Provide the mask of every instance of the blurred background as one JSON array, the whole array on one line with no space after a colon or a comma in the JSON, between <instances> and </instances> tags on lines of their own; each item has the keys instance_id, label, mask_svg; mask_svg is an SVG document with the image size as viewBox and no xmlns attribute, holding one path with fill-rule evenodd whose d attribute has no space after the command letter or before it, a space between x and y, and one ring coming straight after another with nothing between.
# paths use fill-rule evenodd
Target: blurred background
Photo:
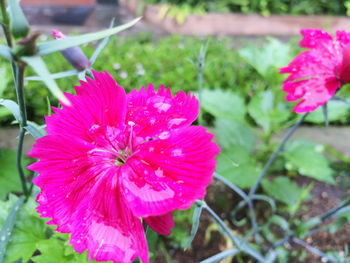
<instances>
[{"instance_id":1,"label":"blurred background","mask_svg":"<svg viewBox=\"0 0 350 263\"><path fill-rule=\"evenodd\" d=\"M280 90L285 76L278 73L279 68L288 65L295 55L302 51L298 44L301 38L299 31L303 28L320 28L334 34L336 30L350 30L350 0L118 0L21 0L23 9L32 26L30 31L42 33L38 41L52 40L51 29L57 29L69 36L108 28L114 17L116 26L125 23L140 15L144 17L137 25L112 38L95 63L94 69L99 71L106 70L128 91L139 88L151 82L157 87L162 84L171 87L173 94L180 90L198 93L202 88L201 115L200 122L215 134L222 151L218 158L217 171L228 180L246 191L251 187L280 139L300 116L292 112L293 104L285 101L285 93ZM276 201L277 209L273 212L266 201L256 202L257 220L261 227L266 247L283 237L285 224L295 228L301 226L300 222L321 214L339 204L344 197L348 197L350 184L350 104L332 100L328 104L328 119L331 125L327 128L321 107L307 117L304 125L300 128L263 181L258 193L270 196ZM171 237L159 237L153 233L148 236L151 257L154 263L197 263L215 254L233 248L232 244L222 233L207 213L203 212L198 233L189 250L183 250L189 238L192 224L193 209L174 213L176 225ZM306 243L323 251L342 263L350 263L350 212L345 212L336 219L322 223L323 230L303 239ZM239 237L249 236L250 224L248 210L233 211L241 199L220 182L213 180L205 199ZM10 112L2 107L0 114L0 185L5 185L5 181L13 180L6 191L0 191L0 199L5 201L7 192L20 191L20 183L11 179L16 170L14 163L17 138L17 129ZM50 106L58 106L57 101L40 81L26 80L25 93L29 119L44 126L44 115L51 114ZM278 249L278 262L329 262L298 246L287 242ZM10 65L0 58L0 97L16 100ZM55 53L44 57L50 71L54 73L73 69L60 53ZM78 78L75 76L56 80L63 91L74 93L74 86L79 84ZM241 253L220 262L249 263L254 261ZM98 43L81 46L88 58L92 55ZM337 95L350 100L350 87L346 84ZM86 262L68 259L65 254L54 262ZM57 243L67 249L66 236L59 236ZM25 153L32 147L33 140L27 135ZM205 50L204 68L198 69L198 62L204 62L200 50ZM17 260L19 248L15 247L12 259ZM203 85L198 82L200 69L203 73ZM35 75L29 68L26 72L27 77ZM36 249L35 240L27 239ZM38 225L47 227L41 220Z\"/></svg>"}]
</instances>

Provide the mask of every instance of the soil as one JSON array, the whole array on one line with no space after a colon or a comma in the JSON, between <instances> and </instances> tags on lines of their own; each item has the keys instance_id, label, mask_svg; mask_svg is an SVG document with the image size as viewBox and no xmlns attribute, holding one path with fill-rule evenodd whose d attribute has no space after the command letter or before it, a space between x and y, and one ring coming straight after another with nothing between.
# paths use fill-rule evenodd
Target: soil
<instances>
[{"instance_id":1,"label":"soil","mask_svg":"<svg viewBox=\"0 0 350 263\"><path fill-rule=\"evenodd\" d=\"M178 249L176 250L166 243L167 250L172 259L172 263L197 263L220 252L233 248L231 242L226 239L215 227L210 226L215 223L207 212L203 211L200 221L200 226L191 248L185 251ZM306 220L323 213L340 203L342 197L346 194L346 190L340 187L334 186L324 183L314 181L314 187L311 192L313 198L303 203L305 209L296 216L301 220ZM227 219L231 209L240 201L240 198L219 182L214 180L208 191L206 201L210 207L214 208L224 221L230 225L236 235L241 236L244 234L237 231L237 228L230 224ZM345 245L350 246L350 225L348 223L334 234L326 232L319 233L305 239L304 242L322 251L335 250L342 253ZM301 261L296 258L290 261L292 263L303 262L307 263L324 262L328 262L307 250L307 256ZM266 217L266 206L262 203L255 205L256 209L257 218L260 218L261 222L257 223L263 223L261 218ZM308 185L313 181L308 178L300 176L295 180L298 185ZM151 263L168 263L162 253L158 250L156 258ZM284 245L291 250L301 251L304 249L297 245L292 245L288 243ZM238 263L235 258L229 258L219 262L223 263ZM240 262L251 263L256 262L254 259L244 257ZM214 229L210 234L210 239L206 240L208 229ZM224 206L221 201L225 200ZM329 221L324 224L331 223Z\"/></svg>"}]
</instances>

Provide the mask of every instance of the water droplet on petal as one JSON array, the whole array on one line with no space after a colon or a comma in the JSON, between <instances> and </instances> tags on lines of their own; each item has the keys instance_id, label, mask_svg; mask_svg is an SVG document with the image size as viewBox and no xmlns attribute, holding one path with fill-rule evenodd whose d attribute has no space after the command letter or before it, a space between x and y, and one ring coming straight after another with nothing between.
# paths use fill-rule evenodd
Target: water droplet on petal
<instances>
[{"instance_id":1,"label":"water droplet on petal","mask_svg":"<svg viewBox=\"0 0 350 263\"><path fill-rule=\"evenodd\" d=\"M181 149L175 149L171 152L171 156L176 157L182 156L183 154Z\"/></svg>"},{"instance_id":2,"label":"water droplet on petal","mask_svg":"<svg viewBox=\"0 0 350 263\"><path fill-rule=\"evenodd\" d=\"M156 176L160 177L164 177L163 172L164 171L160 168L158 168L155 172Z\"/></svg>"},{"instance_id":3,"label":"water droplet on petal","mask_svg":"<svg viewBox=\"0 0 350 263\"><path fill-rule=\"evenodd\" d=\"M170 133L166 131L164 132L162 132L159 136L159 138L163 140L169 138L170 137Z\"/></svg>"},{"instance_id":4,"label":"water droplet on petal","mask_svg":"<svg viewBox=\"0 0 350 263\"><path fill-rule=\"evenodd\" d=\"M157 108L159 113L163 112L167 112L168 110L171 106L171 104L166 103L162 102L158 102L154 104L154 107Z\"/></svg>"},{"instance_id":5,"label":"water droplet on petal","mask_svg":"<svg viewBox=\"0 0 350 263\"><path fill-rule=\"evenodd\" d=\"M171 119L168 123L168 127L171 128L176 125L176 126L181 124L182 123L188 119L184 118L173 118L175 119Z\"/></svg>"},{"instance_id":6,"label":"water droplet on petal","mask_svg":"<svg viewBox=\"0 0 350 263\"><path fill-rule=\"evenodd\" d=\"M5 241L6 237L4 235L2 236L1 237L1 241Z\"/></svg>"}]
</instances>

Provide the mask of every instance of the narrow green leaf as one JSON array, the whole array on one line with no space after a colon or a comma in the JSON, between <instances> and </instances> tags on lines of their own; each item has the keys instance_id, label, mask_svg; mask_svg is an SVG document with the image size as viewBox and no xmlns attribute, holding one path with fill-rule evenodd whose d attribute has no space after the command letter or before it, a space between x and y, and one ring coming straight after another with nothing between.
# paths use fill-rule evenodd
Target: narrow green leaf
<instances>
[{"instance_id":1,"label":"narrow green leaf","mask_svg":"<svg viewBox=\"0 0 350 263\"><path fill-rule=\"evenodd\" d=\"M55 52L64 50L72 47L77 46L97 40L116 34L131 27L137 23L141 18L137 18L126 24L109 29L93 33L86 34L78 36L69 37L62 39L49 41L47 42L39 43L37 46L38 53L42 56Z\"/></svg>"},{"instance_id":2,"label":"narrow green leaf","mask_svg":"<svg viewBox=\"0 0 350 263\"><path fill-rule=\"evenodd\" d=\"M235 248L217 254L200 262L201 263L215 263L219 262L224 259L230 256L233 256L240 252L237 248Z\"/></svg>"},{"instance_id":3,"label":"narrow green leaf","mask_svg":"<svg viewBox=\"0 0 350 263\"><path fill-rule=\"evenodd\" d=\"M69 102L57 85L55 81L52 77L49 71L46 66L45 62L43 60L40 56L31 56L29 57L22 57L21 59L33 68L33 69L42 79L47 86L48 88L53 94L55 96L63 103L67 105L71 104Z\"/></svg>"},{"instance_id":4,"label":"narrow green leaf","mask_svg":"<svg viewBox=\"0 0 350 263\"><path fill-rule=\"evenodd\" d=\"M12 60L12 57L10 48L4 45L1 45L0 43L0 56L8 60Z\"/></svg>"},{"instance_id":5,"label":"narrow green leaf","mask_svg":"<svg viewBox=\"0 0 350 263\"><path fill-rule=\"evenodd\" d=\"M24 201L24 197L23 196L18 199L18 200L13 207L8 216L0 232L0 263L4 263L6 248L8 243L14 226L17 214L19 210L19 208L23 202Z\"/></svg>"},{"instance_id":6,"label":"narrow green leaf","mask_svg":"<svg viewBox=\"0 0 350 263\"><path fill-rule=\"evenodd\" d=\"M35 139L38 139L46 135L47 134L45 130L40 126L33 122L29 121L27 121L27 123L28 125L24 127Z\"/></svg>"},{"instance_id":7,"label":"narrow green leaf","mask_svg":"<svg viewBox=\"0 0 350 263\"><path fill-rule=\"evenodd\" d=\"M29 24L26 18L20 5L20 0L12 0L8 1L8 10L10 17L10 28L12 35L16 38L23 38L27 36L29 32Z\"/></svg>"},{"instance_id":8,"label":"narrow green leaf","mask_svg":"<svg viewBox=\"0 0 350 263\"><path fill-rule=\"evenodd\" d=\"M73 76L77 75L80 73L76 70L70 70L72 71L67 71L51 74L51 77L54 79L58 79ZM25 78L26 80L35 81L42 81L42 78L39 76L30 76Z\"/></svg>"},{"instance_id":9,"label":"narrow green leaf","mask_svg":"<svg viewBox=\"0 0 350 263\"><path fill-rule=\"evenodd\" d=\"M107 44L110 38L110 36L107 36L100 42L90 59L90 63L92 67L93 66L98 56ZM110 27L108 28L113 28L115 19L113 18L110 24Z\"/></svg>"},{"instance_id":10,"label":"narrow green leaf","mask_svg":"<svg viewBox=\"0 0 350 263\"><path fill-rule=\"evenodd\" d=\"M15 102L11 100L5 99L0 99L0 105L4 106L5 107L9 110L10 110L13 115L18 122L21 122L21 117L19 107L16 102Z\"/></svg>"},{"instance_id":11,"label":"narrow green leaf","mask_svg":"<svg viewBox=\"0 0 350 263\"><path fill-rule=\"evenodd\" d=\"M201 214L203 207L201 204L200 206L196 206L193 213L193 222L191 231L191 235L187 243L184 248L185 251L191 244L198 230L199 224L199 222Z\"/></svg>"}]
</instances>

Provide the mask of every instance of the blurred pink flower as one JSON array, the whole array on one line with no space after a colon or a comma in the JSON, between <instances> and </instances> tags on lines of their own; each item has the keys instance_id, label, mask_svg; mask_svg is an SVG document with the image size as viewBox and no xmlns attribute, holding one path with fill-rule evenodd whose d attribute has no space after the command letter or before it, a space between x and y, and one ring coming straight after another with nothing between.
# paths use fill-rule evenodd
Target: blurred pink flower
<instances>
[{"instance_id":1,"label":"blurred pink flower","mask_svg":"<svg viewBox=\"0 0 350 263\"><path fill-rule=\"evenodd\" d=\"M287 92L286 101L293 101L300 100L293 110L298 113L311 112L328 101L343 84L350 83L350 33L343 31L337 31L334 41L332 36L323 30L311 29L304 29L300 31L304 38L300 42L300 46L309 50L303 52L296 56L288 66L280 69L280 73L287 73L291 75L284 81L283 87L283 91Z\"/></svg>"},{"instance_id":2,"label":"blurred pink flower","mask_svg":"<svg viewBox=\"0 0 350 263\"><path fill-rule=\"evenodd\" d=\"M216 165L215 157L219 152L218 146L212 142L213 135L206 132L204 127L190 125L197 117L199 108L198 99L182 91L173 97L169 88L160 87L157 94L151 83L147 89L135 90L126 95L123 89L112 78L108 73L93 72L95 80L89 79L76 88L77 95L66 94L72 105L60 109L54 108L56 114L46 118L48 136L38 139L29 155L40 160L28 167L40 174L33 182L42 189L37 198L39 205L37 209L41 216L53 219L48 223L57 225L57 231L71 234L70 242L80 254L87 249L89 260L122 262L126 263L131 262L138 256L145 263L149 262L147 245L142 224L139 218L143 218L148 225L160 234L169 235L174 224L171 212L177 209L187 209L198 199L204 198L206 188L210 182Z\"/></svg>"}]
</instances>

